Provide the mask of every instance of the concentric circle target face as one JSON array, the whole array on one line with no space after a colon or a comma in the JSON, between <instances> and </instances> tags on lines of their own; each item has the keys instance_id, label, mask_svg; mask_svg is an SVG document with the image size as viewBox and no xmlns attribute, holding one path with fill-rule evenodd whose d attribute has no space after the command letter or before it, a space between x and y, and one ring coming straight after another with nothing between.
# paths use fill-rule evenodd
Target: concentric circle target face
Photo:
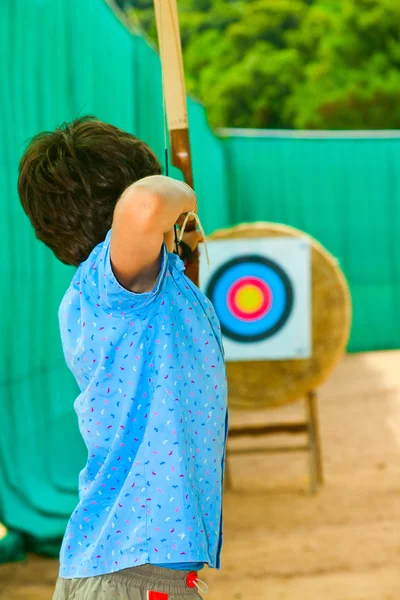
<instances>
[{"instance_id":1,"label":"concentric circle target face","mask_svg":"<svg viewBox=\"0 0 400 600\"><path fill-rule=\"evenodd\" d=\"M293 288L289 278L283 269L273 261L258 255L243 255L226 262L214 273L207 286L206 293L213 303L221 324L222 333L227 337L233 340L243 342L252 342L266 339L279 331L284 325L290 316L293 306Z\"/></svg>"}]
</instances>

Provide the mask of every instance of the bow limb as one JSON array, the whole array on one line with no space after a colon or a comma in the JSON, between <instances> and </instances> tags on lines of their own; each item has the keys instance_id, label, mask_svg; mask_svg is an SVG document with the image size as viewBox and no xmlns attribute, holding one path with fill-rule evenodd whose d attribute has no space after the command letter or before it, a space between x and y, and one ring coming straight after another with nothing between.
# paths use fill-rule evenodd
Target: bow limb
<instances>
[{"instance_id":1,"label":"bow limb","mask_svg":"<svg viewBox=\"0 0 400 600\"><path fill-rule=\"evenodd\" d=\"M166 116L168 123L171 161L172 165L180 169L183 175L185 182L193 188L193 177L189 133L189 128L183 63L177 4L177 0L154 0L158 36L162 71L163 89ZM198 282L198 250L189 255L186 271L188 276L197 286ZM188 224L187 231L194 230L196 226L195 222L191 220Z\"/></svg>"}]
</instances>

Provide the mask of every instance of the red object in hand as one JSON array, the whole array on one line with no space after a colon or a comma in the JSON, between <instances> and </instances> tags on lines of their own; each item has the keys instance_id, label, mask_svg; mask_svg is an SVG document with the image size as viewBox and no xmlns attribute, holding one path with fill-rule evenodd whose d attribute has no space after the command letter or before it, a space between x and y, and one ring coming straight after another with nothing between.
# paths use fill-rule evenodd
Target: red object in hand
<instances>
[{"instance_id":1,"label":"red object in hand","mask_svg":"<svg viewBox=\"0 0 400 600\"><path fill-rule=\"evenodd\" d=\"M186 584L188 588L195 588L197 583L198 577L196 572L192 571L193 572L189 572L186 578Z\"/></svg>"},{"instance_id":2,"label":"red object in hand","mask_svg":"<svg viewBox=\"0 0 400 600\"><path fill-rule=\"evenodd\" d=\"M168 600L169 597L168 594L154 591L148 591L147 594L147 600Z\"/></svg>"}]
</instances>

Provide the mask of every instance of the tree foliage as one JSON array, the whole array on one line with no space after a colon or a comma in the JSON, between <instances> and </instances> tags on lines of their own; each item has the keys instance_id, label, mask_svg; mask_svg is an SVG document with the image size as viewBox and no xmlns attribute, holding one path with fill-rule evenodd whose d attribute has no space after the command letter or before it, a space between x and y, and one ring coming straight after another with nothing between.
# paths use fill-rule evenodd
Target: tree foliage
<instances>
[{"instance_id":1,"label":"tree foliage","mask_svg":"<svg viewBox=\"0 0 400 600\"><path fill-rule=\"evenodd\" d=\"M186 76L188 90L205 104L211 125L217 127L292 128L325 129L361 129L400 128L400 0L178 0ZM127 13L156 40L153 0L129 0L132 7Z\"/></svg>"}]
</instances>

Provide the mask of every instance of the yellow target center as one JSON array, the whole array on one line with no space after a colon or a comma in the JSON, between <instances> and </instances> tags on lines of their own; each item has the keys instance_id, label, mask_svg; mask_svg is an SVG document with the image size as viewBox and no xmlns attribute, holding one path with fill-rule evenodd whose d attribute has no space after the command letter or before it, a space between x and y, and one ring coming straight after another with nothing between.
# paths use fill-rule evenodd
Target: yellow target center
<instances>
[{"instance_id":1,"label":"yellow target center","mask_svg":"<svg viewBox=\"0 0 400 600\"><path fill-rule=\"evenodd\" d=\"M241 287L238 291L235 298L237 306L245 313L252 313L260 309L263 303L263 295L260 289L256 286L250 284L246 284Z\"/></svg>"}]
</instances>

